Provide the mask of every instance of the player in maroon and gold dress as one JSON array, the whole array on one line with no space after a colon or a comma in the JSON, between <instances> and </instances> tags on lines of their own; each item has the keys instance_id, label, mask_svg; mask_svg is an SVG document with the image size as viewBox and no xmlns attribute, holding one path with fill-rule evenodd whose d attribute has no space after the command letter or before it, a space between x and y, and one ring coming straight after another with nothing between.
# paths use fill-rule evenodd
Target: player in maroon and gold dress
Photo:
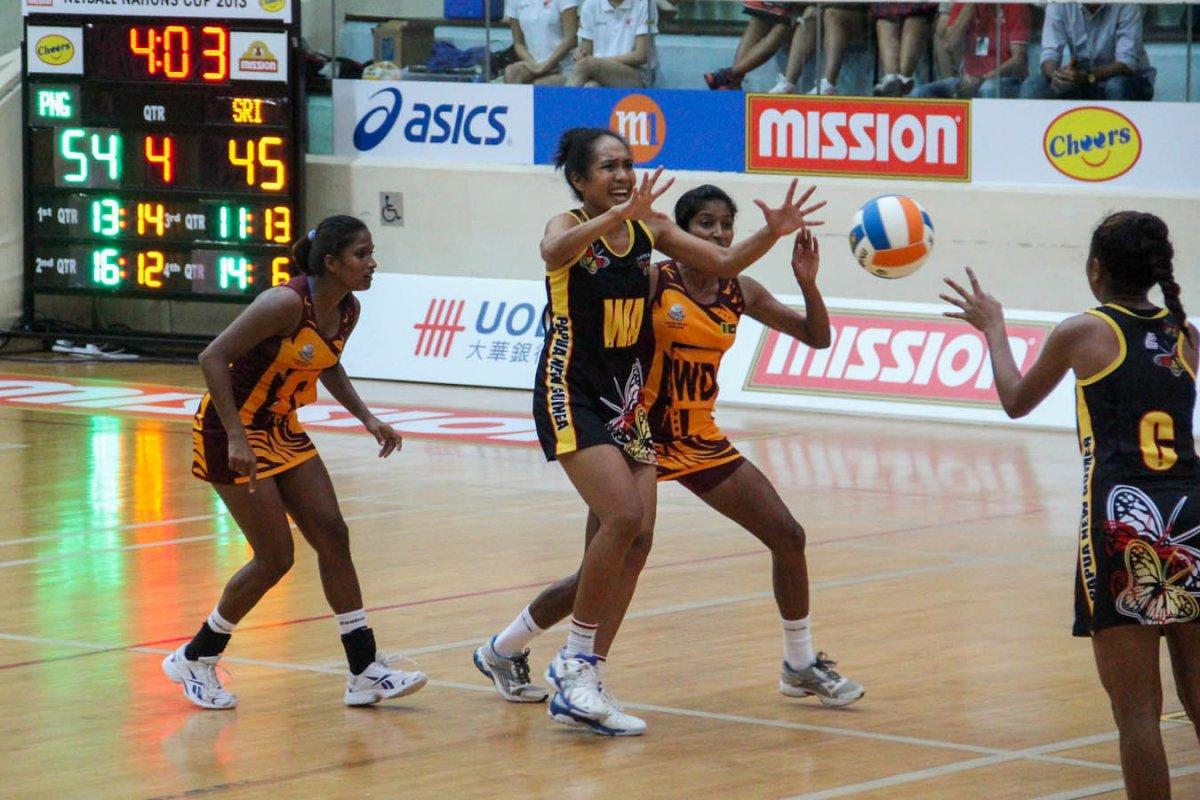
<instances>
[{"instance_id":1,"label":"player in maroon and gold dress","mask_svg":"<svg viewBox=\"0 0 1200 800\"><path fill-rule=\"evenodd\" d=\"M236 706L236 696L223 689L215 665L237 624L292 566L294 549L289 516L316 552L323 589L336 618L349 664L345 704L364 705L416 691L427 682L424 674L393 669L377 653L372 629L367 626L363 600L350 552L348 531L325 465L297 418L296 409L315 400L317 379L381 444L380 457L386 457L401 446L401 436L367 410L339 363L341 352L358 319L359 305L352 292L369 289L376 266L371 233L359 219L333 215L292 248L301 276L263 293L206 348L199 359L208 388L193 423L193 475L212 484L253 548L253 558L229 580L220 600L194 638L164 659L163 670L194 705L222 710Z\"/></svg>"}]
</instances>

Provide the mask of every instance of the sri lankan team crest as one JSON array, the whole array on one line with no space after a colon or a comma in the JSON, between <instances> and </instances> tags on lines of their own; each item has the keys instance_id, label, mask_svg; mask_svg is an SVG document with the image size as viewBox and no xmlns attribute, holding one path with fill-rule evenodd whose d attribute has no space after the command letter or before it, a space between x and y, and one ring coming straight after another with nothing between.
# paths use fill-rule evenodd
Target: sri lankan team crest
<instances>
[{"instance_id":1,"label":"sri lankan team crest","mask_svg":"<svg viewBox=\"0 0 1200 800\"><path fill-rule=\"evenodd\" d=\"M1118 484L1108 496L1105 545L1110 557L1122 557L1124 568L1113 571L1111 588L1117 612L1142 624L1158 625L1193 621L1200 617L1200 550L1186 543L1200 534L1200 525L1178 533L1173 532L1175 523L1188 500L1186 496L1179 500L1165 525L1156 503L1139 488Z\"/></svg>"}]
</instances>

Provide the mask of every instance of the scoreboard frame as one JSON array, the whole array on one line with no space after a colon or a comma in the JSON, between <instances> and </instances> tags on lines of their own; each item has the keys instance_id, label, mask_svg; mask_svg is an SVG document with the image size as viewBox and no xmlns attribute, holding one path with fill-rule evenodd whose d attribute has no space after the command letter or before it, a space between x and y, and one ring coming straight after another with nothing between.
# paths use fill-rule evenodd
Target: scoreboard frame
<instances>
[{"instance_id":1,"label":"scoreboard frame","mask_svg":"<svg viewBox=\"0 0 1200 800\"><path fill-rule=\"evenodd\" d=\"M166 1L146 8L133 0L77 11L65 0L23 0L22 87L22 157L24 169L24 319L32 324L38 295L244 304L287 277L291 245L304 228L304 166L307 137L304 67L299 56L300 4L297 0L195 0L164 15ZM54 72L56 60L68 64L66 71ZM44 35L47 29L58 29L67 35Z\"/></svg>"}]
</instances>

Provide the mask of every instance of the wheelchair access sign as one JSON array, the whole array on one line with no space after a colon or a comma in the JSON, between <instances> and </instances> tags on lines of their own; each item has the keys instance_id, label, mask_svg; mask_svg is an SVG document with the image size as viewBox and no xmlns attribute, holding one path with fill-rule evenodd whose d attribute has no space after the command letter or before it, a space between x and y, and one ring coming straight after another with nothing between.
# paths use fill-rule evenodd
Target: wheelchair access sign
<instances>
[{"instance_id":1,"label":"wheelchair access sign","mask_svg":"<svg viewBox=\"0 0 1200 800\"><path fill-rule=\"evenodd\" d=\"M379 192L379 218L384 226L403 226L404 222L403 207L403 198L401 192Z\"/></svg>"}]
</instances>

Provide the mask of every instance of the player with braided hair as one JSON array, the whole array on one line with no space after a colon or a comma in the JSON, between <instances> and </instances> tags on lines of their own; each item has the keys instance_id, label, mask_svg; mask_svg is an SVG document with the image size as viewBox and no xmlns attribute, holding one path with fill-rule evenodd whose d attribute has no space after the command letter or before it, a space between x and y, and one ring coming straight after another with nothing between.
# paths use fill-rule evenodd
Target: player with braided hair
<instances>
[{"instance_id":1,"label":"player with braided hair","mask_svg":"<svg viewBox=\"0 0 1200 800\"><path fill-rule=\"evenodd\" d=\"M1014 418L1027 414L1051 392L1069 369L1075 373L1079 439L1084 468L1083 499L1077 565L1075 635L1091 637L1100 678L1110 698L1119 733L1122 768L1128 795L1133 800L1170 798L1170 780L1160 728L1162 688L1159 678L1160 636L1167 639L1179 697L1200 737L1200 495L1200 466L1194 445L1192 424L1196 395L1197 338L1185 315L1173 269L1174 253L1164 221L1150 213L1123 211L1107 216L1093 232L1086 270L1090 288L1102 305L1066 320L1054 329L1029 373L1021 376L1007 339L1001 304L984 290L969 268L970 290L947 278L955 294L941 296L960 310L945 313L984 331L990 349L997 389L1003 408ZM1147 297L1154 285L1163 292L1165 308L1156 307Z\"/></svg>"}]
</instances>

